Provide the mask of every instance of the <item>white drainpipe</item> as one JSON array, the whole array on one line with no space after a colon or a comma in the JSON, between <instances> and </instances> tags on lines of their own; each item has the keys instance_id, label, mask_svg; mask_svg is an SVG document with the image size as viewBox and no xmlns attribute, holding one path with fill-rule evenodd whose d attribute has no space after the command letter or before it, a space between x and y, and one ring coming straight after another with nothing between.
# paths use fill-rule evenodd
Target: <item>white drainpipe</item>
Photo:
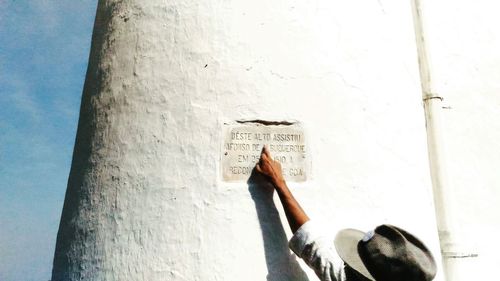
<instances>
[{"instance_id":1,"label":"white drainpipe","mask_svg":"<svg viewBox=\"0 0 500 281\"><path fill-rule=\"evenodd\" d=\"M413 6L414 22L421 80L421 83L425 112L429 158L437 223L440 240L441 250L446 280L451 281L462 281L467 274L460 274L461 271L467 272L470 268L467 264L476 261L471 259L477 256L466 244L456 223L457 208L452 185L448 176L446 161L447 159L445 138L443 135L443 109L447 108L444 102L444 97L435 91L435 86L432 79L432 70L430 64L432 61L429 56L422 17L422 1L418 0L413 0Z\"/></svg>"}]
</instances>

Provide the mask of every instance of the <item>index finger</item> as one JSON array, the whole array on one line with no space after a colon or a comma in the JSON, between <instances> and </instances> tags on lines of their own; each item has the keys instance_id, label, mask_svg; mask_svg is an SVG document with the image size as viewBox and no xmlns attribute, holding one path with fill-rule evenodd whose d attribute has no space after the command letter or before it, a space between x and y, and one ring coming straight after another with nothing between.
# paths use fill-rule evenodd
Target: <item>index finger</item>
<instances>
[{"instance_id":1,"label":"index finger","mask_svg":"<svg viewBox=\"0 0 500 281\"><path fill-rule=\"evenodd\" d=\"M271 156L268 145L265 144L263 147L263 153L267 154L265 155L268 156L270 159L271 157Z\"/></svg>"},{"instance_id":2,"label":"index finger","mask_svg":"<svg viewBox=\"0 0 500 281\"><path fill-rule=\"evenodd\" d=\"M260 160L265 159L266 159L270 158L268 154L267 152L266 154L266 150L265 146L264 146L261 151L260 158Z\"/></svg>"}]
</instances>

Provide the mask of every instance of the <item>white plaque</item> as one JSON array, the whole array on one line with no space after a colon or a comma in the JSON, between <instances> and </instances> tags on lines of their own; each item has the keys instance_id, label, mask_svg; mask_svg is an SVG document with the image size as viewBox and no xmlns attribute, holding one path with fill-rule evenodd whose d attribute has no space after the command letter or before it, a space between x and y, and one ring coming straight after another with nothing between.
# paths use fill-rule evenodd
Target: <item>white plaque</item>
<instances>
[{"instance_id":1,"label":"white plaque","mask_svg":"<svg viewBox=\"0 0 500 281\"><path fill-rule=\"evenodd\" d=\"M246 181L250 176L256 164L259 160L261 151L264 144L268 145L272 158L281 163L283 175L287 181L302 182L307 179L308 166L307 151L304 132L300 124L280 125L265 125L261 123L253 122L243 123L225 124L224 129L224 136L221 159L222 176L224 181Z\"/></svg>"}]
</instances>

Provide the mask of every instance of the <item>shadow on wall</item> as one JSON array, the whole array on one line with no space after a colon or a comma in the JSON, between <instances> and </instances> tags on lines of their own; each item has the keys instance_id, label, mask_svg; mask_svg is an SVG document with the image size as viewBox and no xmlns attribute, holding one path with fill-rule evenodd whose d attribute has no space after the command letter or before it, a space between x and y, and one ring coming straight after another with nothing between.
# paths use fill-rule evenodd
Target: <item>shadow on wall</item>
<instances>
[{"instance_id":1,"label":"shadow on wall","mask_svg":"<svg viewBox=\"0 0 500 281\"><path fill-rule=\"evenodd\" d=\"M251 176L247 182L250 193L255 205L259 221L264 244L266 264L268 272L267 281L307 281L308 277L302 269L296 259L295 255L292 254L288 247L288 241L276 207L273 200L273 196L274 190L270 183L253 169Z\"/></svg>"}]
</instances>

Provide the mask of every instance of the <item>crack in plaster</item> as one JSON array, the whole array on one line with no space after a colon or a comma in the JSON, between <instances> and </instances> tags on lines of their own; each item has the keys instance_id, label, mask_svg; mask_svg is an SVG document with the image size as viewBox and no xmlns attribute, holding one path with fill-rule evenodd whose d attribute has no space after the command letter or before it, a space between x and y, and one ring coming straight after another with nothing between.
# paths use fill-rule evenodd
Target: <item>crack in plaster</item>
<instances>
[{"instance_id":1,"label":"crack in plaster","mask_svg":"<svg viewBox=\"0 0 500 281\"><path fill-rule=\"evenodd\" d=\"M252 123L261 124L267 126L271 126L271 125L275 126L279 125L290 126L295 124L298 122L282 121L273 121L257 119L253 119L255 120L236 120L237 123L243 124Z\"/></svg>"}]
</instances>

